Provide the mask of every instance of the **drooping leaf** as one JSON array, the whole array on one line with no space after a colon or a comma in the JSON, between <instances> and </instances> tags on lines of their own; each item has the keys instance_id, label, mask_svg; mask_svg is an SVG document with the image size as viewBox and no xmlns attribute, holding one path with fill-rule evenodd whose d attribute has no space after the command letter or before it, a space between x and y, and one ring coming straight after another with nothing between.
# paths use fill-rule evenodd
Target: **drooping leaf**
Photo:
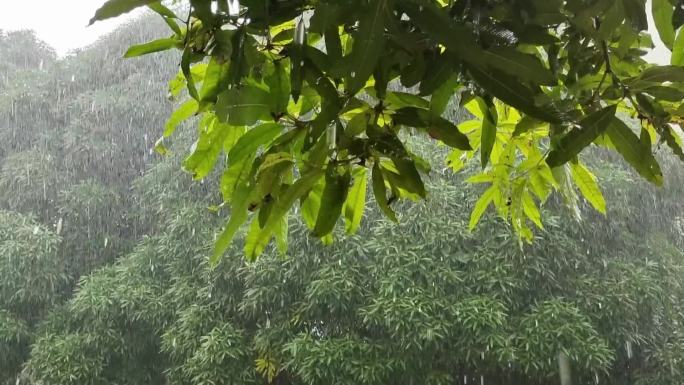
<instances>
[{"instance_id":1,"label":"drooping leaf","mask_svg":"<svg viewBox=\"0 0 684 385\"><path fill-rule=\"evenodd\" d=\"M571 173L574 182L584 197L596 210L605 215L606 213L606 203L598 184L596 176L582 164L578 162L579 163L570 163Z\"/></svg>"},{"instance_id":2,"label":"drooping leaf","mask_svg":"<svg viewBox=\"0 0 684 385\"><path fill-rule=\"evenodd\" d=\"M357 31L353 36L354 40L349 67L349 77L347 89L349 93L353 95L364 86L366 82L373 72L382 54L385 43L385 38L384 33L387 14L389 12L391 0L376 0L367 3L369 4L362 12Z\"/></svg>"},{"instance_id":3,"label":"drooping leaf","mask_svg":"<svg viewBox=\"0 0 684 385\"><path fill-rule=\"evenodd\" d=\"M678 32L675 40L673 44L671 60L671 65L677 66L684 67L684 28L680 28Z\"/></svg>"},{"instance_id":4,"label":"drooping leaf","mask_svg":"<svg viewBox=\"0 0 684 385\"><path fill-rule=\"evenodd\" d=\"M483 193L477 201L471 213L469 224L469 229L472 231L477 225L477 224L489 205L494 199L494 198L499 192L498 188L494 185L492 185Z\"/></svg>"},{"instance_id":5,"label":"drooping leaf","mask_svg":"<svg viewBox=\"0 0 684 385\"><path fill-rule=\"evenodd\" d=\"M684 67L671 65L669 66L656 66L645 69L640 75L637 80L645 82L660 83L667 82L684 82Z\"/></svg>"},{"instance_id":6,"label":"drooping leaf","mask_svg":"<svg viewBox=\"0 0 684 385\"><path fill-rule=\"evenodd\" d=\"M335 168L329 165L325 178L325 185L321 199L321 204L314 229L314 235L318 237L322 237L332 232L336 223L342 212L342 208L346 199L349 190L350 174L346 172L339 174Z\"/></svg>"},{"instance_id":7,"label":"drooping leaf","mask_svg":"<svg viewBox=\"0 0 684 385\"><path fill-rule=\"evenodd\" d=\"M670 1L671 0L652 0L652 11L653 17L658 34L662 42L671 50L673 50L673 46L675 39L675 30L672 23L674 8Z\"/></svg>"},{"instance_id":8,"label":"drooping leaf","mask_svg":"<svg viewBox=\"0 0 684 385\"><path fill-rule=\"evenodd\" d=\"M115 17L131 11L137 8L153 3L158 0L108 0L98 9L93 17L89 20L89 25L91 25L97 21Z\"/></svg>"},{"instance_id":9,"label":"drooping leaf","mask_svg":"<svg viewBox=\"0 0 684 385\"><path fill-rule=\"evenodd\" d=\"M226 226L217 239L214 246L214 251L210 261L211 266L216 266L220 261L225 252L229 247L236 233L248 217L248 212L249 196L252 190L247 183L243 181L235 190L232 201L230 217Z\"/></svg>"},{"instance_id":10,"label":"drooping leaf","mask_svg":"<svg viewBox=\"0 0 684 385\"><path fill-rule=\"evenodd\" d=\"M366 168L356 168L353 174L354 180L353 184L349 191L344 207L346 234L354 234L359 228L364 212L366 203L367 185L368 178Z\"/></svg>"},{"instance_id":11,"label":"drooping leaf","mask_svg":"<svg viewBox=\"0 0 684 385\"><path fill-rule=\"evenodd\" d=\"M254 260L270 241L276 228L282 219L289 211L294 203L311 189L316 182L321 178L323 172L318 169L313 169L304 175L280 194L265 225L260 229L258 237L254 244L246 245L245 252L247 258Z\"/></svg>"},{"instance_id":12,"label":"drooping leaf","mask_svg":"<svg viewBox=\"0 0 684 385\"><path fill-rule=\"evenodd\" d=\"M529 191L525 190L522 196L522 203L523 211L526 217L530 219L539 229L543 229L543 226L541 218L541 214Z\"/></svg>"},{"instance_id":13,"label":"drooping leaf","mask_svg":"<svg viewBox=\"0 0 684 385\"><path fill-rule=\"evenodd\" d=\"M176 109L171 115L165 124L164 137L168 137L172 135L179 124L193 116L197 113L199 106L198 102L194 99L189 99Z\"/></svg>"},{"instance_id":14,"label":"drooping leaf","mask_svg":"<svg viewBox=\"0 0 684 385\"><path fill-rule=\"evenodd\" d=\"M443 142L451 147L463 150L472 150L467 136L460 132L457 126L451 122L443 118L431 115L429 111L424 109L418 108L407 107L399 110L393 115L394 123L414 128L426 130L430 136Z\"/></svg>"},{"instance_id":15,"label":"drooping leaf","mask_svg":"<svg viewBox=\"0 0 684 385\"><path fill-rule=\"evenodd\" d=\"M372 185L375 198L376 202L385 215L390 219L395 222L397 222L397 217L393 210L390 208L387 196L387 191L384 178L381 170L377 162L373 167L372 176Z\"/></svg>"},{"instance_id":16,"label":"drooping leaf","mask_svg":"<svg viewBox=\"0 0 684 385\"><path fill-rule=\"evenodd\" d=\"M261 88L250 85L246 85L238 88L232 88L219 94L216 104L216 114L221 121L238 126L242 125L247 126L255 124L258 121L268 121L272 119L270 112L270 94Z\"/></svg>"},{"instance_id":17,"label":"drooping leaf","mask_svg":"<svg viewBox=\"0 0 684 385\"><path fill-rule=\"evenodd\" d=\"M560 120L557 115L544 108L538 107L535 103L536 95L534 91L520 83L516 78L493 70L484 70L474 67L470 67L469 72L476 82L485 89L492 95L508 104L533 117L539 120L557 124Z\"/></svg>"},{"instance_id":18,"label":"drooping leaf","mask_svg":"<svg viewBox=\"0 0 684 385\"><path fill-rule=\"evenodd\" d=\"M400 181L402 185L406 190L419 196L425 198L427 194L421 177L416 167L415 162L411 159L401 157L403 158L394 158L393 162L397 169Z\"/></svg>"},{"instance_id":19,"label":"drooping leaf","mask_svg":"<svg viewBox=\"0 0 684 385\"><path fill-rule=\"evenodd\" d=\"M623 157L638 173L651 182L657 185L662 185L663 181L663 176L659 165L652 152L650 147L645 147L639 139L626 124L616 117L613 117L610 121L606 132L616 149Z\"/></svg>"},{"instance_id":20,"label":"drooping leaf","mask_svg":"<svg viewBox=\"0 0 684 385\"><path fill-rule=\"evenodd\" d=\"M480 151L481 155L481 167L484 169L487 165L490 159L492 150L494 146L496 139L498 119L496 108L491 101L487 101L481 98L477 98L483 118L482 122Z\"/></svg>"},{"instance_id":21,"label":"drooping leaf","mask_svg":"<svg viewBox=\"0 0 684 385\"><path fill-rule=\"evenodd\" d=\"M612 105L590 114L580 121L579 127L572 130L563 137L561 139L557 145L549 154L546 161L550 167L557 167L567 162L575 157L581 151L590 144L607 129L615 115L617 105Z\"/></svg>"},{"instance_id":22,"label":"drooping leaf","mask_svg":"<svg viewBox=\"0 0 684 385\"><path fill-rule=\"evenodd\" d=\"M270 90L271 112L277 116L286 112L290 97L290 93L291 91L289 77L287 71L287 62L278 61L274 63L274 69L273 73L266 77L266 84L269 86Z\"/></svg>"},{"instance_id":23,"label":"drooping leaf","mask_svg":"<svg viewBox=\"0 0 684 385\"><path fill-rule=\"evenodd\" d=\"M167 50L178 47L179 41L175 38L163 38L146 43L132 46L128 49L124 55L124 58L130 58Z\"/></svg>"},{"instance_id":24,"label":"drooping leaf","mask_svg":"<svg viewBox=\"0 0 684 385\"><path fill-rule=\"evenodd\" d=\"M201 89L199 94L201 103L212 103L216 102L218 93L222 91L221 87L225 87L229 72L230 63L226 62L215 57L212 57L209 62L207 67Z\"/></svg>"}]
</instances>

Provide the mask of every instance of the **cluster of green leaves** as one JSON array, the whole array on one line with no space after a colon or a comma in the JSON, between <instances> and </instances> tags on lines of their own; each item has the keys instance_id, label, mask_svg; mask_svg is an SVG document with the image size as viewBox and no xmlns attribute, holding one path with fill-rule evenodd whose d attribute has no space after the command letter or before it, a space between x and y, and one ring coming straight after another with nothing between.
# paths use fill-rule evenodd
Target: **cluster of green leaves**
<instances>
[{"instance_id":1,"label":"cluster of green leaves","mask_svg":"<svg viewBox=\"0 0 684 385\"><path fill-rule=\"evenodd\" d=\"M593 143L616 151L646 179L660 186L664 179L653 153L661 141L684 160L680 134L673 124L681 120L684 73L679 52L673 56L672 65L654 67L641 58L653 44L647 30L646 0L568 0L465 1L425 0L264 1L190 0L188 17L179 16L155 0L109 0L90 22L115 16L146 4L160 15L173 31L173 36L129 48L127 58L177 47L182 51L181 72L170 84L173 96L185 89L190 98L171 115L157 149L165 153L164 138L170 136L179 122L200 114L196 143L183 166L197 179L205 178L221 158L223 173L220 187L231 216L216 244L213 261L217 262L243 224L251 220L245 254L252 260L276 237L278 249L286 250L286 215L298 201L301 214L314 235L329 243L338 218L343 216L350 234L358 227L366 201L361 188L371 178L376 203L390 219L397 219L392 206L398 200L426 198L424 180L431 166L413 152L408 138L413 134L426 135L456 150L451 156L454 166L478 152L483 173L475 179L490 185L473 210L473 225L491 202L523 240L534 238L529 223L542 227L538 206L556 189L571 203L577 201L574 184L600 213L606 208L594 175L577 159L580 152ZM670 50L683 44L681 0L657 0L651 10ZM444 118L445 109L456 94L479 119L462 125ZM636 133L623 122L623 115L641 121ZM398 83L410 91L396 92Z\"/></svg>"}]
</instances>

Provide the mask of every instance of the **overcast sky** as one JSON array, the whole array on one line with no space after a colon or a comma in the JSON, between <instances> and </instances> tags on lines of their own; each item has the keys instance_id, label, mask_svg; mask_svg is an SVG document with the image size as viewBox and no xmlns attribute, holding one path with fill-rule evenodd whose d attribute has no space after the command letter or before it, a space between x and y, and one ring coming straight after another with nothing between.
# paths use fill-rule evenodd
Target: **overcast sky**
<instances>
[{"instance_id":1,"label":"overcast sky","mask_svg":"<svg viewBox=\"0 0 684 385\"><path fill-rule=\"evenodd\" d=\"M87 28L88 22L95 12L105 1L101 0L34 0L12 1L0 0L3 4L0 14L0 29L8 31L22 29L33 29L37 34L39 38L45 41L54 48L61 57L70 50L83 47L93 42L102 35L113 30L117 26L132 16L128 14L118 18L98 22Z\"/></svg>"},{"instance_id":2,"label":"overcast sky","mask_svg":"<svg viewBox=\"0 0 684 385\"><path fill-rule=\"evenodd\" d=\"M87 23L99 6L104 3L104 0L35 0L9 1L3 0L3 6L0 15L0 29L6 30L29 29L35 30L38 36L56 49L57 53L61 56L70 50L83 47L93 42L100 36L111 31L118 25L133 16L130 14L114 19L98 22L91 26L86 28ZM657 37L657 32L651 27L657 47L647 56L647 60L661 64L668 64L670 54ZM649 12L649 25L653 25L652 17ZM650 10L650 0L648 6Z\"/></svg>"}]
</instances>

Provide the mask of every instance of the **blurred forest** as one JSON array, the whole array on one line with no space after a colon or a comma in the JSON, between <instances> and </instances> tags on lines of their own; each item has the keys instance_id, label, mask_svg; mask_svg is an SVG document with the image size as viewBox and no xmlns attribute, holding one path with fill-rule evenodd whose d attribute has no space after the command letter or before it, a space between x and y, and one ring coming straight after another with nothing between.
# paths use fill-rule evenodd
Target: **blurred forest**
<instances>
[{"instance_id":1,"label":"blurred forest","mask_svg":"<svg viewBox=\"0 0 684 385\"><path fill-rule=\"evenodd\" d=\"M521 246L507 224L488 213L475 232L468 231L469 214L481 190L445 169L433 169L429 181L431 195L426 202L400 204L396 225L369 207L358 235L336 234L340 241L324 247L299 220L290 219L289 259L272 250L252 264L241 259L241 240L214 270L207 263L216 232L229 214L215 205L222 203L215 174L197 184L180 167L194 126L188 123L163 157L152 150L174 105L163 90L177 71L178 58L165 53L127 61L120 58L129 45L162 36L165 24L145 15L88 47L58 60L53 50L27 31L0 33L0 384L368 384L558 384L558 354L569 357L575 384L684 384L684 171L663 154L666 188L651 187L610 154L594 149L584 159L598 174L609 207L606 218L587 207L580 208L579 219L557 197L543 207L544 229L531 246ZM444 164L447 150L415 139L413 149L436 164ZM465 114L452 102L452 121ZM314 203L300 210L318 210ZM475 173L478 165L466 165Z\"/></svg>"}]
</instances>

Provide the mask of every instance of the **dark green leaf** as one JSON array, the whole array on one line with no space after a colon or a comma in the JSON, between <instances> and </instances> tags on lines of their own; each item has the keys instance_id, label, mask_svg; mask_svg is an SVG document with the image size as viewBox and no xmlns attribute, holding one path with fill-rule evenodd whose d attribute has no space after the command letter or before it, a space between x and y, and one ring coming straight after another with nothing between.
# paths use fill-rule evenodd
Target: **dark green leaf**
<instances>
[{"instance_id":1,"label":"dark green leaf","mask_svg":"<svg viewBox=\"0 0 684 385\"><path fill-rule=\"evenodd\" d=\"M547 164L551 167L557 167L567 162L576 156L606 130L613 119L617 108L616 104L602 109L587 116L579 123L580 127L572 130L561 138L557 146L549 154L546 160Z\"/></svg>"},{"instance_id":2,"label":"dark green leaf","mask_svg":"<svg viewBox=\"0 0 684 385\"><path fill-rule=\"evenodd\" d=\"M674 10L673 6L669 0L652 0L652 11L655 24L660 38L667 48L668 47L672 51L675 38L675 29L673 28L672 21Z\"/></svg>"},{"instance_id":3,"label":"dark green leaf","mask_svg":"<svg viewBox=\"0 0 684 385\"><path fill-rule=\"evenodd\" d=\"M372 182L373 190L376 202L385 215L390 219L395 222L397 222L397 218L396 215L389 206L387 196L387 192L383 175L381 170L377 162L373 167L372 176Z\"/></svg>"},{"instance_id":4,"label":"dark green leaf","mask_svg":"<svg viewBox=\"0 0 684 385\"><path fill-rule=\"evenodd\" d=\"M535 105L535 99L538 93L520 83L517 79L508 75L492 70L483 70L474 67L470 67L469 72L475 81L492 95L508 104L529 115L540 120L552 123L558 123L560 120L557 115L553 113L552 109L542 108Z\"/></svg>"},{"instance_id":5,"label":"dark green leaf","mask_svg":"<svg viewBox=\"0 0 684 385\"><path fill-rule=\"evenodd\" d=\"M118 16L131 11L135 9L155 2L157 0L108 0L97 10L95 14L90 20L89 25L92 25L94 22Z\"/></svg>"},{"instance_id":6,"label":"dark green leaf","mask_svg":"<svg viewBox=\"0 0 684 385\"><path fill-rule=\"evenodd\" d=\"M426 192L424 184L413 160L409 158L394 158L393 161L399 173L400 180L403 188L409 192L417 194L425 199L426 195Z\"/></svg>"},{"instance_id":7,"label":"dark green leaf","mask_svg":"<svg viewBox=\"0 0 684 385\"><path fill-rule=\"evenodd\" d=\"M612 117L608 125L607 134L615 148L632 167L641 175L648 180L657 185L662 185L663 179L659 164L653 155L650 146L644 146L639 139L626 124L616 117Z\"/></svg>"},{"instance_id":8,"label":"dark green leaf","mask_svg":"<svg viewBox=\"0 0 684 385\"><path fill-rule=\"evenodd\" d=\"M220 120L236 126L247 126L255 124L258 121L266 121L271 120L270 109L271 102L269 93L258 87L250 85L246 85L239 88L233 88L219 94L216 104L216 113Z\"/></svg>"},{"instance_id":9,"label":"dark green leaf","mask_svg":"<svg viewBox=\"0 0 684 385\"><path fill-rule=\"evenodd\" d=\"M365 85L367 80L372 74L382 54L386 39L384 33L386 20L390 7L391 0L375 0L367 3L369 4L362 12L357 31L353 36L354 41L350 60L349 75L347 91L352 95L358 92Z\"/></svg>"},{"instance_id":10,"label":"dark green leaf","mask_svg":"<svg viewBox=\"0 0 684 385\"><path fill-rule=\"evenodd\" d=\"M258 256L258 252L264 249L272 237L275 229L282 219L289 211L295 202L307 193L316 183L322 175L322 171L318 169L313 169L304 175L280 194L264 226L260 231L256 241L250 245L246 245L245 253L249 259L253 260Z\"/></svg>"},{"instance_id":11,"label":"dark green leaf","mask_svg":"<svg viewBox=\"0 0 684 385\"><path fill-rule=\"evenodd\" d=\"M659 83L668 82L684 82L684 67L671 65L669 66L656 66L648 68L641 73L637 80L645 82Z\"/></svg>"},{"instance_id":12,"label":"dark green leaf","mask_svg":"<svg viewBox=\"0 0 684 385\"><path fill-rule=\"evenodd\" d=\"M226 62L215 57L212 57L209 62L206 70L204 79L202 83L202 87L199 94L201 103L212 103L216 102L217 96L219 93L223 91L222 87L227 87L226 79L228 78L230 63Z\"/></svg>"},{"instance_id":13,"label":"dark green leaf","mask_svg":"<svg viewBox=\"0 0 684 385\"><path fill-rule=\"evenodd\" d=\"M195 115L198 111L199 103L194 99L189 99L176 109L171 115L165 124L164 137L168 137L171 136L179 124L184 121Z\"/></svg>"},{"instance_id":14,"label":"dark green leaf","mask_svg":"<svg viewBox=\"0 0 684 385\"><path fill-rule=\"evenodd\" d=\"M156 52L164 51L178 46L179 42L176 38L165 38L156 40L146 43L132 46L128 49L124 55L125 58L130 58L148 54Z\"/></svg>"},{"instance_id":15,"label":"dark green leaf","mask_svg":"<svg viewBox=\"0 0 684 385\"><path fill-rule=\"evenodd\" d=\"M481 111L483 115L481 133L481 145L480 149L481 157L481 166L483 169L488 165L492 150L496 141L496 138L498 119L496 108L492 102L478 97L477 100Z\"/></svg>"},{"instance_id":16,"label":"dark green leaf","mask_svg":"<svg viewBox=\"0 0 684 385\"><path fill-rule=\"evenodd\" d=\"M321 204L314 229L314 236L321 237L331 233L340 215L349 190L350 174L346 172L342 174L338 174L334 166L329 166L325 178L325 185L321 199Z\"/></svg>"}]
</instances>

